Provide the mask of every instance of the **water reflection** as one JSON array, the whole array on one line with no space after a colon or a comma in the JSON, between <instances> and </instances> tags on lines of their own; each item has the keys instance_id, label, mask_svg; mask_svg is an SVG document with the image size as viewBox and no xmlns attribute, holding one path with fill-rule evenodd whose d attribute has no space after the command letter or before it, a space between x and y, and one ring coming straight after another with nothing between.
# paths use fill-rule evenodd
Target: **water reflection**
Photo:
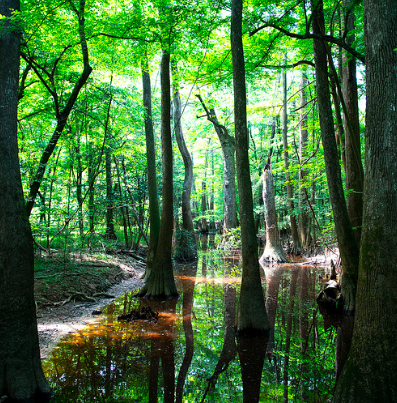
<instances>
[{"instance_id":1,"label":"water reflection","mask_svg":"<svg viewBox=\"0 0 397 403\"><path fill-rule=\"evenodd\" d=\"M239 288L239 263L235 254L221 254L212 248L205 248L198 263L178 267L177 286L182 298L167 302L137 301L130 292L105 308L103 318L89 328L68 336L58 347L44 364L46 373L56 392L53 402L218 402L327 401L331 395L334 379L334 332L324 333L322 319L317 320L315 297L321 285L317 281L318 272L312 267L283 265L264 268L263 285L265 291L266 307L271 328L270 334L256 337L235 337L235 317ZM142 320L129 323L116 319L121 315L148 305L160 314L158 324Z\"/></svg>"}]
</instances>

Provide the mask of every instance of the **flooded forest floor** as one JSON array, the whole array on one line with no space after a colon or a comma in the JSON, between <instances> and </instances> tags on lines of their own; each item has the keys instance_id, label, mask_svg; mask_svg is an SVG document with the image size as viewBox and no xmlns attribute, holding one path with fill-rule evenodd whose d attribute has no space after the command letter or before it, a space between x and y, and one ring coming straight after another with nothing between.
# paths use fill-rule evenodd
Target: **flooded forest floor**
<instances>
[{"instance_id":1,"label":"flooded forest floor","mask_svg":"<svg viewBox=\"0 0 397 403\"><path fill-rule=\"evenodd\" d=\"M121 250L108 253L78 253L71 255L66 259L56 254L49 256L37 256L35 264L35 295L41 356L44 360L64 335L78 330L88 325L95 320L101 308L116 298L143 285L141 278L144 272L146 257L146 249L141 249L138 253L134 252ZM335 256L320 254L318 255L299 259L300 263L307 262L314 265L328 266L331 259L335 260ZM295 260L291 255L289 260Z\"/></svg>"}]
</instances>

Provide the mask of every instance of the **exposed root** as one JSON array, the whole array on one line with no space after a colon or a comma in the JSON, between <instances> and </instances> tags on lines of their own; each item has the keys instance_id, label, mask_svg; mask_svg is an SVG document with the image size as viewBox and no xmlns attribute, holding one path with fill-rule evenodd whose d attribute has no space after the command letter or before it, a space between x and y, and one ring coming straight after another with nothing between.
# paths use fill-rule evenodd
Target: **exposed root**
<instances>
[{"instance_id":1,"label":"exposed root","mask_svg":"<svg viewBox=\"0 0 397 403\"><path fill-rule=\"evenodd\" d=\"M92 302L96 302L96 299L85 294L80 292L76 292L72 294L65 300L60 302L54 303L54 305L58 305L62 306L72 301L77 301Z\"/></svg>"},{"instance_id":2,"label":"exposed root","mask_svg":"<svg viewBox=\"0 0 397 403\"><path fill-rule=\"evenodd\" d=\"M286 263L288 262L284 252L280 246L280 248L270 247L266 246L265 250L260 259L261 264L262 263Z\"/></svg>"}]
</instances>

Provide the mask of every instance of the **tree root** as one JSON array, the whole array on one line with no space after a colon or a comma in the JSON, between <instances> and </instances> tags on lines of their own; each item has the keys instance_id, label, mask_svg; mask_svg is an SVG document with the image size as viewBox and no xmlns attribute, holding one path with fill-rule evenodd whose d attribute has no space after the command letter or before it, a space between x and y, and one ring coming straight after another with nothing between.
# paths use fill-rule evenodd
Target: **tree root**
<instances>
[{"instance_id":1,"label":"tree root","mask_svg":"<svg viewBox=\"0 0 397 403\"><path fill-rule=\"evenodd\" d=\"M79 292L76 292L72 294L65 300L60 302L54 303L54 305L58 305L63 306L68 303L72 301L77 301L92 302L96 302L96 299L88 296L83 293Z\"/></svg>"},{"instance_id":2,"label":"tree root","mask_svg":"<svg viewBox=\"0 0 397 403\"><path fill-rule=\"evenodd\" d=\"M261 264L262 263L286 263L288 262L284 252L280 246L280 248L270 247L266 247L260 259Z\"/></svg>"}]
</instances>

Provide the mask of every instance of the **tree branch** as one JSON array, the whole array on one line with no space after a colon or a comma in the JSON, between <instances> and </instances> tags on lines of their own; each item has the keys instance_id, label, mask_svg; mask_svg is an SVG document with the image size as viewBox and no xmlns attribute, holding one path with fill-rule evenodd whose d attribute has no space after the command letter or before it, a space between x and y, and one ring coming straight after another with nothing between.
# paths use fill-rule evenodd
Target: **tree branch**
<instances>
[{"instance_id":1,"label":"tree branch","mask_svg":"<svg viewBox=\"0 0 397 403\"><path fill-rule=\"evenodd\" d=\"M275 24L267 23L253 31L249 35L250 37L254 35L258 32L265 28L272 28L277 30L287 36L296 39L319 39L328 42L336 44L344 49L354 56L364 64L365 64L365 56L360 53L352 47L346 43L343 38L336 38L330 35L324 35L307 32L304 34L297 34L289 31Z\"/></svg>"}]
</instances>

